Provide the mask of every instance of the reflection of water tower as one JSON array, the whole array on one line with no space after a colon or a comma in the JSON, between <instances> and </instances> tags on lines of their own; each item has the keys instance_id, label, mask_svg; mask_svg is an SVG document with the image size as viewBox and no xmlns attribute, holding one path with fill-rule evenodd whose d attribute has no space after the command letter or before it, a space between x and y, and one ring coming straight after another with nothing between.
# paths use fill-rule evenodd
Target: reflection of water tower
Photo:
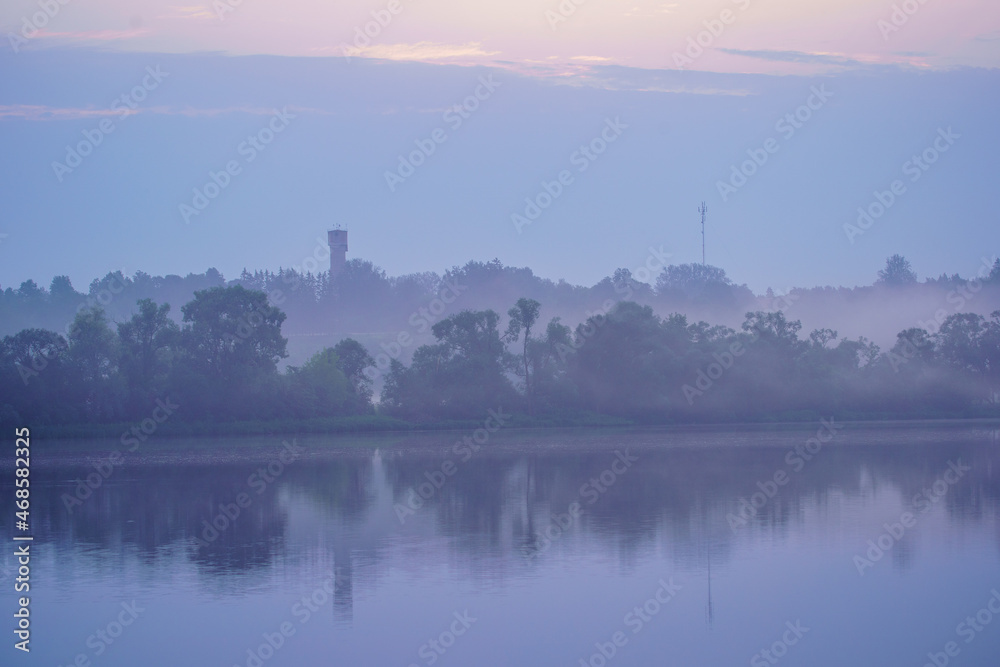
<instances>
[{"instance_id":1,"label":"reflection of water tower","mask_svg":"<svg viewBox=\"0 0 1000 667\"><path fill-rule=\"evenodd\" d=\"M332 278L342 272L346 263L346 253L348 249L348 231L340 229L338 224L337 228L328 232L328 241L330 249L330 277Z\"/></svg>"}]
</instances>

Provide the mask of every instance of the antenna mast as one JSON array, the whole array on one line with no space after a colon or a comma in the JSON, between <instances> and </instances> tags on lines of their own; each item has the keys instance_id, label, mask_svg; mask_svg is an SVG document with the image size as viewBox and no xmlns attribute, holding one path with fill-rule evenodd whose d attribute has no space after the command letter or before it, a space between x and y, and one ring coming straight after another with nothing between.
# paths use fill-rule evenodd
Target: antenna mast
<instances>
[{"instance_id":1,"label":"antenna mast","mask_svg":"<svg viewBox=\"0 0 1000 667\"><path fill-rule=\"evenodd\" d=\"M703 254L703 259L702 264L705 265L706 264L705 257L705 223L707 211L707 206L704 200L698 210L701 215L702 234L703 248L702 246Z\"/></svg>"}]
</instances>

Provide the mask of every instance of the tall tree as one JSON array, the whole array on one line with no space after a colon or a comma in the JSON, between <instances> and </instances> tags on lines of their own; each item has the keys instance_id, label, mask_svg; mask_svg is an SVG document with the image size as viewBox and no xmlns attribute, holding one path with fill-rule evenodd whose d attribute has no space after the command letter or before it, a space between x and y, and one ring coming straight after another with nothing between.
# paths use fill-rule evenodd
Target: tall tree
<instances>
[{"instance_id":1,"label":"tall tree","mask_svg":"<svg viewBox=\"0 0 1000 667\"><path fill-rule=\"evenodd\" d=\"M104 311L99 306L79 311L69 329L69 345L68 356L76 384L75 391L80 393L86 413L93 418L111 417L117 413L120 407L119 374L119 356L116 338L109 325Z\"/></svg>"},{"instance_id":2,"label":"tall tree","mask_svg":"<svg viewBox=\"0 0 1000 667\"><path fill-rule=\"evenodd\" d=\"M618 303L606 314L596 314L575 328L572 347L576 350L571 359L571 371L585 406L596 411L618 415L651 413L666 408L672 378L678 376L679 362L670 347L671 333L651 307L624 301Z\"/></svg>"},{"instance_id":3,"label":"tall tree","mask_svg":"<svg viewBox=\"0 0 1000 667\"><path fill-rule=\"evenodd\" d=\"M288 378L292 384L293 404L289 412L301 417L328 417L359 412L357 402L349 379L340 367L340 359L333 348L325 348L315 354L300 368L288 368Z\"/></svg>"},{"instance_id":4,"label":"tall tree","mask_svg":"<svg viewBox=\"0 0 1000 667\"><path fill-rule=\"evenodd\" d=\"M990 319L986 324L981 339L981 343L986 361L988 382L990 391L989 399L991 403L1000 402L1000 310L991 312Z\"/></svg>"},{"instance_id":5,"label":"tall tree","mask_svg":"<svg viewBox=\"0 0 1000 667\"><path fill-rule=\"evenodd\" d=\"M736 285L721 268L700 264L683 264L666 266L656 280L656 292L658 297L669 304L683 303L688 304L709 304L719 307L731 308L752 302L754 298L752 292L744 285Z\"/></svg>"},{"instance_id":6,"label":"tall tree","mask_svg":"<svg viewBox=\"0 0 1000 667\"><path fill-rule=\"evenodd\" d=\"M934 337L941 357L955 368L974 373L985 375L988 370L987 354L982 342L987 331L985 318L975 313L956 313L944 320Z\"/></svg>"},{"instance_id":7,"label":"tall tree","mask_svg":"<svg viewBox=\"0 0 1000 667\"><path fill-rule=\"evenodd\" d=\"M142 299L137 302L138 310L129 320L117 324L117 331L122 353L122 367L131 389L137 402L147 400L152 389L154 378L165 370L166 365L164 357L168 347L176 342L179 331L178 326L169 318L170 304L157 305L150 299Z\"/></svg>"},{"instance_id":8,"label":"tall tree","mask_svg":"<svg viewBox=\"0 0 1000 667\"><path fill-rule=\"evenodd\" d=\"M412 365L407 369L393 363L383 391L383 400L389 409L399 415L419 419L436 417L482 419L488 410L508 406L516 395L504 373L508 355L498 328L499 316L494 310L463 311L440 321L431 328L438 343L419 347L414 353Z\"/></svg>"},{"instance_id":9,"label":"tall tree","mask_svg":"<svg viewBox=\"0 0 1000 667\"><path fill-rule=\"evenodd\" d=\"M903 256L899 254L894 254L886 260L886 267L878 272L878 283L894 286L913 284L917 282L917 277L911 266L910 262Z\"/></svg>"},{"instance_id":10,"label":"tall tree","mask_svg":"<svg viewBox=\"0 0 1000 667\"><path fill-rule=\"evenodd\" d=\"M182 306L185 346L199 370L232 379L243 373L257 371L274 372L278 361L286 356L287 340L281 336L281 326L287 316L276 307L269 305L267 294L248 290L239 285L228 287L218 287L195 292L194 300Z\"/></svg>"},{"instance_id":11,"label":"tall tree","mask_svg":"<svg viewBox=\"0 0 1000 667\"><path fill-rule=\"evenodd\" d=\"M531 339L531 330L539 317L540 303L536 300L522 297L518 299L515 305L508 310L509 321L505 336L505 340L510 343L516 342L523 334L522 359L523 374L525 381L525 394L529 411L531 410L532 385L530 380L528 347Z\"/></svg>"},{"instance_id":12,"label":"tall tree","mask_svg":"<svg viewBox=\"0 0 1000 667\"><path fill-rule=\"evenodd\" d=\"M69 357L83 383L93 383L108 379L118 368L114 333L110 328L104 311L99 306L79 311L69 329Z\"/></svg>"},{"instance_id":13,"label":"tall tree","mask_svg":"<svg viewBox=\"0 0 1000 667\"><path fill-rule=\"evenodd\" d=\"M372 381L363 371L375 365L375 360L361 343L351 338L347 338L342 340L334 346L333 350L337 358L337 366L351 382L357 395L366 404L370 404L373 392Z\"/></svg>"},{"instance_id":14,"label":"tall tree","mask_svg":"<svg viewBox=\"0 0 1000 667\"><path fill-rule=\"evenodd\" d=\"M25 329L14 335L5 337L0 342L0 409L5 405L10 406L6 411L9 416L15 411L17 416L41 422L57 422L72 419L76 414L74 397L68 394L68 381L72 374L69 368L66 339L54 332L40 329Z\"/></svg>"}]
</instances>

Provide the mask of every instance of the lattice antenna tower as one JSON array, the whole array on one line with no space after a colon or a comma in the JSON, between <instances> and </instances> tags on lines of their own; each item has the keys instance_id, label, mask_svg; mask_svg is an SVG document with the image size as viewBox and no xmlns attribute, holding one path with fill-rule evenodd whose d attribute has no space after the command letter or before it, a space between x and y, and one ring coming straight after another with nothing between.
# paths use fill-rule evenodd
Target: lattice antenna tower
<instances>
[{"instance_id":1,"label":"lattice antenna tower","mask_svg":"<svg viewBox=\"0 0 1000 667\"><path fill-rule=\"evenodd\" d=\"M706 215L708 210L706 204L703 200L698 210L701 215L702 237L702 245L703 257L702 264L705 265L706 264L705 255L705 229Z\"/></svg>"}]
</instances>

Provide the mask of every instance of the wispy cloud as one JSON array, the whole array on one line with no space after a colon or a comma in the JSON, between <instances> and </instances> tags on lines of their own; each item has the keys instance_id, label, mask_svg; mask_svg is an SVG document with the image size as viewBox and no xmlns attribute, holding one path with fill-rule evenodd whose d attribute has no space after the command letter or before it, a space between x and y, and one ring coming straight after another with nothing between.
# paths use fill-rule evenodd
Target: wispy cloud
<instances>
[{"instance_id":1,"label":"wispy cloud","mask_svg":"<svg viewBox=\"0 0 1000 667\"><path fill-rule=\"evenodd\" d=\"M806 52L790 50L751 50L720 48L719 51L733 55L741 56L779 62L837 65L863 65L862 61L842 54L818 52Z\"/></svg>"},{"instance_id":2,"label":"wispy cloud","mask_svg":"<svg viewBox=\"0 0 1000 667\"><path fill-rule=\"evenodd\" d=\"M612 58L592 56L580 56L567 59L550 57L545 60L526 60L522 61L494 60L491 65L523 76L546 81L556 85L595 88L608 90L700 95L744 96L758 94L744 85L736 85L733 80L717 80L711 84L698 80L690 73L681 73L673 69L643 68L616 64Z\"/></svg>"},{"instance_id":3,"label":"wispy cloud","mask_svg":"<svg viewBox=\"0 0 1000 667\"><path fill-rule=\"evenodd\" d=\"M74 120L136 114L138 110L125 109L120 111L114 111L107 109L60 107L52 107L41 105L30 105L17 104L13 105L0 105L0 120L22 120L41 121Z\"/></svg>"},{"instance_id":4,"label":"wispy cloud","mask_svg":"<svg viewBox=\"0 0 1000 667\"><path fill-rule=\"evenodd\" d=\"M422 61L426 62L447 61L459 59L479 59L497 55L500 51L490 51L484 50L480 42L471 42L463 44L449 44L424 41L411 44L377 44L362 48L349 48L349 55L359 57L387 60L404 61ZM333 48L339 54L343 54L340 47Z\"/></svg>"},{"instance_id":5,"label":"wispy cloud","mask_svg":"<svg viewBox=\"0 0 1000 667\"><path fill-rule=\"evenodd\" d=\"M135 28L126 30L103 30L81 31L65 31L64 32L39 30L36 39L48 39L70 41L105 42L131 39L148 34L150 30L143 28Z\"/></svg>"},{"instance_id":6,"label":"wispy cloud","mask_svg":"<svg viewBox=\"0 0 1000 667\"><path fill-rule=\"evenodd\" d=\"M238 106L211 108L156 106L134 109L85 108L77 107L54 107L42 105L0 105L0 120L56 121L77 120L108 117L120 117L142 113L162 115L193 117L214 117L232 114L242 114L266 116L272 115L276 109L272 107ZM333 115L328 110L306 107L287 106L288 110L297 113L323 115Z\"/></svg>"},{"instance_id":7,"label":"wispy cloud","mask_svg":"<svg viewBox=\"0 0 1000 667\"><path fill-rule=\"evenodd\" d=\"M196 5L194 6L167 6L168 13L159 16L156 18L170 19L193 20L218 20L218 14L209 7L202 5Z\"/></svg>"},{"instance_id":8,"label":"wispy cloud","mask_svg":"<svg viewBox=\"0 0 1000 667\"><path fill-rule=\"evenodd\" d=\"M918 52L899 52L892 54L848 54L827 52L807 52L791 50L751 50L720 48L719 51L732 55L769 61L810 65L831 66L836 68L855 69L885 66L907 66L925 68L931 66L925 61L929 54Z\"/></svg>"},{"instance_id":9,"label":"wispy cloud","mask_svg":"<svg viewBox=\"0 0 1000 667\"><path fill-rule=\"evenodd\" d=\"M758 94L745 86L731 85L732 81L719 81L708 83L698 80L688 73L679 73L675 70L649 69L624 66L602 61L571 61L558 62L546 61L516 62L512 61L495 61L493 65L521 75L547 81L556 85L593 88L616 91L629 91L694 95L745 96Z\"/></svg>"}]
</instances>

